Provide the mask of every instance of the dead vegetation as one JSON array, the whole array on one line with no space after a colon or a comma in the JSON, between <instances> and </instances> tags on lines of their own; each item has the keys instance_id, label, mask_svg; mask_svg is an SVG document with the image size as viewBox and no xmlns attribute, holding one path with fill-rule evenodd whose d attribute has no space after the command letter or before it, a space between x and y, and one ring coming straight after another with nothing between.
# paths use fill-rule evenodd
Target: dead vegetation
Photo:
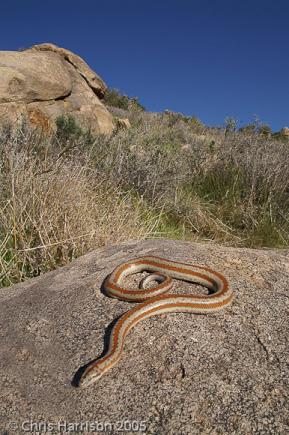
<instances>
[{"instance_id":1,"label":"dead vegetation","mask_svg":"<svg viewBox=\"0 0 289 435\"><path fill-rule=\"evenodd\" d=\"M11 127L3 128L0 137L0 280L3 287L55 268L97 247L133 238L164 237L200 240L213 240L227 245L257 247L288 247L289 231L289 144L253 130L238 132L222 128L207 128L196 119L172 113L150 114L135 106L130 112L120 109L110 109L119 116L129 117L132 129L116 131L111 137L100 136L94 137L88 132L84 132L70 119L59 120L57 133L49 138L29 129L25 123L13 131Z\"/></svg>"}]
</instances>

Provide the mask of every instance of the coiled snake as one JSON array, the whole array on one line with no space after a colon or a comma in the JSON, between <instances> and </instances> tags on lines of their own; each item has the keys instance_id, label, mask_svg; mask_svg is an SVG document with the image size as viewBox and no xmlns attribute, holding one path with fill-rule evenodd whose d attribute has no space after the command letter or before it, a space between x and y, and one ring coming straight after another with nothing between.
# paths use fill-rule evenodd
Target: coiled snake
<instances>
[{"instance_id":1,"label":"coiled snake","mask_svg":"<svg viewBox=\"0 0 289 435\"><path fill-rule=\"evenodd\" d=\"M106 279L104 283L104 288L108 295L125 301L142 302L122 315L115 324L111 332L108 349L105 355L88 363L77 371L72 382L76 386L87 386L98 380L102 375L113 367L119 360L122 354L125 338L132 327L142 320L158 314L176 312L203 313L210 313L218 311L229 305L233 298L233 294L229 287L228 282L223 275L207 267L182 263L154 256L147 256L128 261L118 266L114 270ZM172 278L202 285L210 290L210 295L176 294L163 294L171 289L173 282ZM121 286L125 277L145 271L153 273L140 281L140 289L130 290ZM158 285L152 288L144 289L145 285L151 281L157 281Z\"/></svg>"}]
</instances>

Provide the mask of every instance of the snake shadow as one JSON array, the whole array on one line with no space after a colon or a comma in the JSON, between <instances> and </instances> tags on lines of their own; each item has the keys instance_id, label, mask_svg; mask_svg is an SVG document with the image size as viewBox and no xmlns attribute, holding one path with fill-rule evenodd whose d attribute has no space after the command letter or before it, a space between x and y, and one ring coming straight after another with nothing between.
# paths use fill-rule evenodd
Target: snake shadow
<instances>
[{"instance_id":1,"label":"snake shadow","mask_svg":"<svg viewBox=\"0 0 289 435\"><path fill-rule=\"evenodd\" d=\"M112 321L110 323L105 329L103 339L103 350L101 354L84 365L78 368L78 369L75 373L72 379L71 384L73 387L79 387L80 381L83 374L86 369L90 364L95 362L102 358L108 351L110 339L112 332L113 329L115 325L122 315L123 314L121 314ZM103 282L100 289L103 294L108 297L110 297L106 292L104 286L104 280Z\"/></svg>"},{"instance_id":2,"label":"snake shadow","mask_svg":"<svg viewBox=\"0 0 289 435\"><path fill-rule=\"evenodd\" d=\"M102 358L107 352L108 351L110 338L113 328L121 316L122 315L120 315L111 322L106 328L104 333L103 342L104 343L103 347L103 351L98 356L79 368L78 369L75 373L71 382L72 387L79 387L80 381L82 375L86 369L90 364L95 362Z\"/></svg>"},{"instance_id":3,"label":"snake shadow","mask_svg":"<svg viewBox=\"0 0 289 435\"><path fill-rule=\"evenodd\" d=\"M96 357L96 358L91 360L84 365L78 368L72 379L71 384L74 387L79 387L80 381L82 376L86 369L90 364L95 362L102 358L107 352L109 347L110 338L112 333L112 331L115 325L122 315L123 314L121 314L110 323L105 329L103 340L104 345L103 346L103 350L101 354ZM105 279L102 284L100 289L101 293L105 295L106 297L113 298L106 292L104 284ZM209 289L208 290L208 294L213 294L214 292L213 290ZM129 304L133 304L135 302L131 301L133 302L128 301Z\"/></svg>"}]
</instances>

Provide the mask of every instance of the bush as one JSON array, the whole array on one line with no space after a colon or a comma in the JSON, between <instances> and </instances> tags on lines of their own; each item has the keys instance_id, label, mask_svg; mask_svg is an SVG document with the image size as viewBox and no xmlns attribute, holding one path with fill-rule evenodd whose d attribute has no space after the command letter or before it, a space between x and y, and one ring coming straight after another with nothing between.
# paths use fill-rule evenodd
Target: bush
<instances>
[{"instance_id":1,"label":"bush","mask_svg":"<svg viewBox=\"0 0 289 435\"><path fill-rule=\"evenodd\" d=\"M139 102L137 97L129 97L125 95L123 95L116 89L107 89L104 96L104 101L107 105L125 110L130 110L135 108L143 111L146 109Z\"/></svg>"},{"instance_id":2,"label":"bush","mask_svg":"<svg viewBox=\"0 0 289 435\"><path fill-rule=\"evenodd\" d=\"M245 126L239 128L239 132L250 134L253 134L257 132L257 128L255 124L251 123L253 124L249 124Z\"/></svg>"},{"instance_id":3,"label":"bush","mask_svg":"<svg viewBox=\"0 0 289 435\"><path fill-rule=\"evenodd\" d=\"M66 115L62 115L58 117L57 117L55 122L57 127L56 133L56 137L61 140L63 141L67 141L69 139L78 139L82 134L83 136L84 132L80 126L77 123L74 117L70 115L64 116Z\"/></svg>"},{"instance_id":4,"label":"bush","mask_svg":"<svg viewBox=\"0 0 289 435\"><path fill-rule=\"evenodd\" d=\"M259 124L251 123L253 124L249 124L240 128L239 127L239 132L240 132L248 134L259 134L264 136L265 137L269 137L273 134L272 130L269 125L263 124Z\"/></svg>"},{"instance_id":5,"label":"bush","mask_svg":"<svg viewBox=\"0 0 289 435\"><path fill-rule=\"evenodd\" d=\"M235 132L237 129L238 121L232 117L226 117L225 120L225 131L226 133L231 132Z\"/></svg>"},{"instance_id":6,"label":"bush","mask_svg":"<svg viewBox=\"0 0 289 435\"><path fill-rule=\"evenodd\" d=\"M275 139L284 143L287 143L288 145L289 139L289 138L287 134L284 134L284 130L283 129L278 132L273 133L272 136Z\"/></svg>"},{"instance_id":7,"label":"bush","mask_svg":"<svg viewBox=\"0 0 289 435\"><path fill-rule=\"evenodd\" d=\"M272 134L273 133L271 129L268 125L264 124L261 124L258 129L258 133L266 137L270 137Z\"/></svg>"}]
</instances>

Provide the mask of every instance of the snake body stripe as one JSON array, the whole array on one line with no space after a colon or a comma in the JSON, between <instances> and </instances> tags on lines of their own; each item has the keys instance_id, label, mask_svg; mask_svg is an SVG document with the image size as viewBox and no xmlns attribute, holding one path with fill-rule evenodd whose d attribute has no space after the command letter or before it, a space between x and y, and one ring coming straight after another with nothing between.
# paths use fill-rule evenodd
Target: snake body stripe
<instances>
[{"instance_id":1,"label":"snake body stripe","mask_svg":"<svg viewBox=\"0 0 289 435\"><path fill-rule=\"evenodd\" d=\"M148 256L129 261L116 267L104 282L104 288L108 295L122 300L141 303L135 306L120 317L114 326L111 333L107 353L101 358L95 359L80 369L81 375L77 382L77 386L87 386L93 383L118 362L122 354L125 338L132 327L142 320L158 314L175 312L186 312L199 314L215 312L224 308L230 304L233 298L233 294L229 287L228 282L223 275L207 267L182 263L154 256ZM128 276L143 271L154 273L153 279L161 283L151 289L138 289L130 290L123 287L123 280ZM159 294L169 291L173 284L172 278L199 284L209 289L211 293L207 295L173 294Z\"/></svg>"}]
</instances>

